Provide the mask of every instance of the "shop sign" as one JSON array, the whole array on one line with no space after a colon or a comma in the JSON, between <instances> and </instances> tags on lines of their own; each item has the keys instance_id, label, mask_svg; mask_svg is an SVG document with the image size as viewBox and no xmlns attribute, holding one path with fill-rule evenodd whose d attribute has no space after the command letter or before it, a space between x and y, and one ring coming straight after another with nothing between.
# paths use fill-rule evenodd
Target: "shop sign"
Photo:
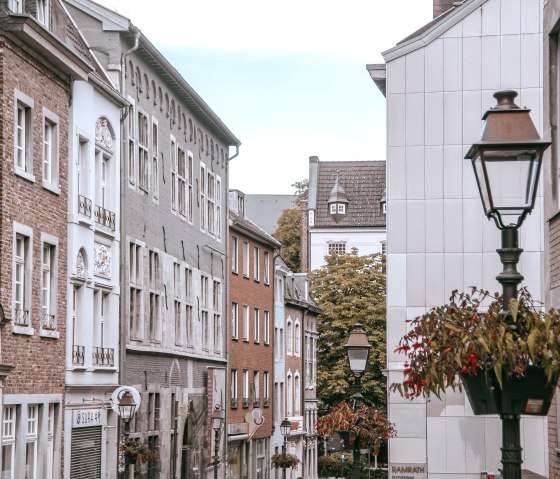
<instances>
[{"instance_id":1,"label":"shop sign","mask_svg":"<svg viewBox=\"0 0 560 479\"><path fill-rule=\"evenodd\" d=\"M98 426L104 425L105 422L103 412L101 409L80 409L73 411L73 422L72 427L75 428Z\"/></svg>"},{"instance_id":2,"label":"shop sign","mask_svg":"<svg viewBox=\"0 0 560 479\"><path fill-rule=\"evenodd\" d=\"M247 434L248 428L248 424L244 423L231 423L233 424L228 424L228 435L236 435Z\"/></svg>"},{"instance_id":3,"label":"shop sign","mask_svg":"<svg viewBox=\"0 0 560 479\"><path fill-rule=\"evenodd\" d=\"M393 463L390 467L390 479L427 479L427 465L422 463L402 464L397 464Z\"/></svg>"}]
</instances>

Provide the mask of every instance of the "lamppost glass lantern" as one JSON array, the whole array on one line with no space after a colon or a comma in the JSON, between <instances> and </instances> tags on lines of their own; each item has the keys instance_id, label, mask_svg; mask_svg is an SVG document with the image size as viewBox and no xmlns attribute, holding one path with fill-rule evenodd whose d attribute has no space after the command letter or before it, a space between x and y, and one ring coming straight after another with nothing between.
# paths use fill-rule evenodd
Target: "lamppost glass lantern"
<instances>
[{"instance_id":1,"label":"lamppost glass lantern","mask_svg":"<svg viewBox=\"0 0 560 479\"><path fill-rule=\"evenodd\" d=\"M285 438L290 434L291 430L291 422L287 419L289 418L285 418L281 423L280 426L280 430L283 437Z\"/></svg>"},{"instance_id":2,"label":"lamppost glass lantern","mask_svg":"<svg viewBox=\"0 0 560 479\"><path fill-rule=\"evenodd\" d=\"M541 139L532 121L527 108L521 108L513 102L518 93L509 89L494 93L498 104L483 115L483 124L480 139L471 146L465 158L471 160L486 216L494 220L499 229L516 229L520 227L525 218L534 208L543 153L551 143Z\"/></svg>"},{"instance_id":3,"label":"lamppost glass lantern","mask_svg":"<svg viewBox=\"0 0 560 479\"><path fill-rule=\"evenodd\" d=\"M224 419L224 414L219 405L216 405L214 410L211 416L213 431L218 432L222 430Z\"/></svg>"},{"instance_id":4,"label":"lamppost glass lantern","mask_svg":"<svg viewBox=\"0 0 560 479\"><path fill-rule=\"evenodd\" d=\"M136 405L133 396L129 391L125 391L120 398L118 405L119 413L121 419L125 425L125 430L127 430L130 422L134 416L136 409Z\"/></svg>"},{"instance_id":5,"label":"lamppost glass lantern","mask_svg":"<svg viewBox=\"0 0 560 479\"><path fill-rule=\"evenodd\" d=\"M370 351L372 347L368 340L367 335L361 324L356 323L353 328L349 336L348 341L344 346L347 352L347 355L350 368L354 375L361 376L365 371L369 357Z\"/></svg>"}]
</instances>

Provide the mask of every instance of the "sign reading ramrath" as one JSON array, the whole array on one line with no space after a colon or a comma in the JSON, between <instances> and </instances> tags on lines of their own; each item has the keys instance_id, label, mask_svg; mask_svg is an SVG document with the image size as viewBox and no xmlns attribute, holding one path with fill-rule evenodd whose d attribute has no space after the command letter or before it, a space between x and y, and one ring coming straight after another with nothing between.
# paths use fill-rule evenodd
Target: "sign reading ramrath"
<instances>
[{"instance_id":1,"label":"sign reading ramrath","mask_svg":"<svg viewBox=\"0 0 560 479\"><path fill-rule=\"evenodd\" d=\"M427 464L391 464L390 471L390 479L427 479Z\"/></svg>"}]
</instances>

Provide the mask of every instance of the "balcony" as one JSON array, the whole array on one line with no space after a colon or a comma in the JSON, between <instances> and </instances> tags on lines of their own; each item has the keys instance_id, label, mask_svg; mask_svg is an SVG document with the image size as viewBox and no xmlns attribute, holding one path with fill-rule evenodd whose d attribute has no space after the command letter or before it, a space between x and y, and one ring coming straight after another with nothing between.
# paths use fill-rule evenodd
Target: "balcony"
<instances>
[{"instance_id":1,"label":"balcony","mask_svg":"<svg viewBox=\"0 0 560 479\"><path fill-rule=\"evenodd\" d=\"M43 330L52 331L56 331L57 329L57 320L55 315L47 313L43 313L43 316L41 322L41 329Z\"/></svg>"},{"instance_id":2,"label":"balcony","mask_svg":"<svg viewBox=\"0 0 560 479\"><path fill-rule=\"evenodd\" d=\"M92 355L93 357L93 364L99 366L107 366L114 367L114 349L112 348L94 347Z\"/></svg>"},{"instance_id":3,"label":"balcony","mask_svg":"<svg viewBox=\"0 0 560 479\"><path fill-rule=\"evenodd\" d=\"M232 409L237 409L238 407L238 399L236 398L231 398L230 401L230 405Z\"/></svg>"},{"instance_id":4,"label":"balcony","mask_svg":"<svg viewBox=\"0 0 560 479\"><path fill-rule=\"evenodd\" d=\"M244 408L248 408L249 406L250 401L249 398L243 398L242 401L242 407Z\"/></svg>"},{"instance_id":5,"label":"balcony","mask_svg":"<svg viewBox=\"0 0 560 479\"><path fill-rule=\"evenodd\" d=\"M116 216L113 212L98 205L95 205L94 215L96 223L103 225L114 231L115 229L115 220Z\"/></svg>"},{"instance_id":6,"label":"balcony","mask_svg":"<svg viewBox=\"0 0 560 479\"><path fill-rule=\"evenodd\" d=\"M29 310L25 310L20 308L16 308L15 311L15 316L13 322L14 326L27 327L31 327L29 315Z\"/></svg>"},{"instance_id":7,"label":"balcony","mask_svg":"<svg viewBox=\"0 0 560 479\"><path fill-rule=\"evenodd\" d=\"M90 199L82 195L78 195L79 197L78 208L78 212L83 215L88 216L86 217L91 218L91 215L92 203Z\"/></svg>"},{"instance_id":8,"label":"balcony","mask_svg":"<svg viewBox=\"0 0 560 479\"><path fill-rule=\"evenodd\" d=\"M73 345L72 358L72 364L75 366L83 366L84 364L85 348L84 346L77 345Z\"/></svg>"},{"instance_id":9,"label":"balcony","mask_svg":"<svg viewBox=\"0 0 560 479\"><path fill-rule=\"evenodd\" d=\"M259 397L255 397L254 399L253 397L253 407L255 408L259 408L260 406L260 399Z\"/></svg>"}]
</instances>

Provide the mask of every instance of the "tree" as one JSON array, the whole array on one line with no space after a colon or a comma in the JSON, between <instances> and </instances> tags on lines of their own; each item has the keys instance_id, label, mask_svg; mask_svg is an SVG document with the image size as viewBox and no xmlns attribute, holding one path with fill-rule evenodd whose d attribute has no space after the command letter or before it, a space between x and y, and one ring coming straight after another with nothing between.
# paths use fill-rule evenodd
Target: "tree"
<instances>
[{"instance_id":1,"label":"tree","mask_svg":"<svg viewBox=\"0 0 560 479\"><path fill-rule=\"evenodd\" d=\"M367 368L362 379L362 393L366 402L380 407L386 403L386 380L382 373L386 365L385 328L386 306L386 281L385 258L379 254L360 256L354 251L349 254L334 254L326 257L326 265L311 272L311 284L310 293L322 310L318 320L317 379L317 395L326 405L333 406L353 395L354 380L349 368L344 345L347 341L352 326L356 323L361 323L366 331L372 348Z\"/></svg>"},{"instance_id":2,"label":"tree","mask_svg":"<svg viewBox=\"0 0 560 479\"><path fill-rule=\"evenodd\" d=\"M295 207L283 210L277 222L278 226L276 230L271 234L282 244L282 251L281 256L291 270L295 272L301 271L301 219L302 209L306 207L308 194L308 180L304 179L291 185L296 191Z\"/></svg>"},{"instance_id":3,"label":"tree","mask_svg":"<svg viewBox=\"0 0 560 479\"><path fill-rule=\"evenodd\" d=\"M301 271L300 257L301 245L301 211L297 208L289 208L283 210L278 220L278 227L272 235L275 238L282 244L281 256L291 270L295 272Z\"/></svg>"}]
</instances>

